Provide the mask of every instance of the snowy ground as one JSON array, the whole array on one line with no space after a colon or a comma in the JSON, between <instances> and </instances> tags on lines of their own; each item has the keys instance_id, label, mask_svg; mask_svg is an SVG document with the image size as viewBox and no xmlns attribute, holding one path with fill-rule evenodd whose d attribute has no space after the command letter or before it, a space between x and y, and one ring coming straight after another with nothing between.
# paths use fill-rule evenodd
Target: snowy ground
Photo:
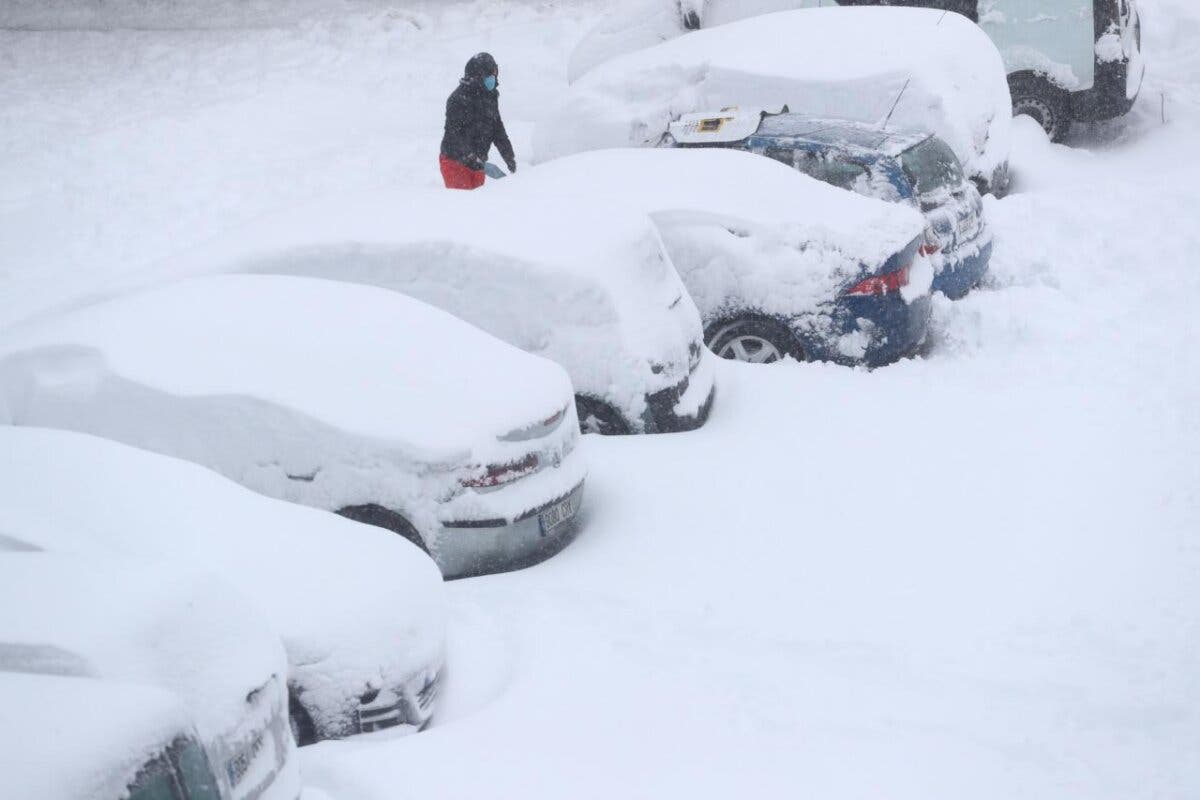
<instances>
[{"instance_id":1,"label":"snowy ground","mask_svg":"<svg viewBox=\"0 0 1200 800\"><path fill-rule=\"evenodd\" d=\"M336 798L693 797L805 795L829 798L1193 798L1200 795L1200 328L1193 306L1200 290L1196 139L1200 131L1200 12L1191 0L1142 0L1150 70L1141 103L1129 119L1080 133L1074 150L1051 146L1027 125L1017 127L1015 195L987 206L997 239L993 284L962 302L935 307L936 336L927 356L870 373L820 365L723 366L713 418L699 433L584 441L591 465L584 534L570 549L531 571L453 583L451 674L439 723L424 735L397 740L381 734L306 749L305 780ZM469 54L490 48L502 65L502 103L520 158L536 114L565 84L566 54L599 11L599 3L431 3L397 11L384 2L326 3L354 13L337 17L312 0L280 20L221 6L211 30L0 32L0 327L125 284L155 260L264 212L329 192L396 184L434 186L443 101ZM37 5L22 1L0 14L0 24L36 25Z\"/></svg>"}]
</instances>

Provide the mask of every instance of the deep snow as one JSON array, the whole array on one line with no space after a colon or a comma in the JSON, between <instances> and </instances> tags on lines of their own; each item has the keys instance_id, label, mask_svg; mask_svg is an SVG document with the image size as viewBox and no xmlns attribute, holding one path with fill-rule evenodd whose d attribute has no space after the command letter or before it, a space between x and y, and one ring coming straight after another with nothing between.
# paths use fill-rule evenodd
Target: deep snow
<instances>
[{"instance_id":1,"label":"deep snow","mask_svg":"<svg viewBox=\"0 0 1200 800\"><path fill-rule=\"evenodd\" d=\"M573 546L538 568L451 585L450 678L435 728L398 742L373 735L302 750L306 782L337 798L634 797L807 794L835 798L1192 798L1200 793L1200 547L1200 379L1196 210L1200 169L1190 157L1200 125L1200 12L1191 0L1142 0L1149 69L1141 102L1128 119L1079 131L1072 150L1050 145L1029 124L1014 125L1015 194L986 208L997 240L990 285L960 302L935 305L936 336L926 356L871 372L814 364L768 368L722 363L714 414L705 429L685 435L583 440L591 471L584 532ZM421 29L377 8L263 30L202 32L1 33L0 123L0 320L25 318L109 286L163 255L268 210L330 191L402 184L433 186L442 104L467 56L487 46L502 63L502 107L523 165L536 112L565 90L566 58L577 37L598 20L597 7L491 3L424 6Z\"/></svg>"}]
</instances>

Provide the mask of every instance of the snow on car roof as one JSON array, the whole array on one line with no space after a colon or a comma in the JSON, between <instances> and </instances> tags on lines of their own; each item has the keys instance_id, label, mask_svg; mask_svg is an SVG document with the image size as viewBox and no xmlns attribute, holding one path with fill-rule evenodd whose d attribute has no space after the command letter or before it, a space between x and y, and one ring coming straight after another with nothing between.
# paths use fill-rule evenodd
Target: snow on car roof
<instances>
[{"instance_id":1,"label":"snow on car roof","mask_svg":"<svg viewBox=\"0 0 1200 800\"><path fill-rule=\"evenodd\" d=\"M9 647L50 648L74 655L76 661L89 667L87 676L154 686L177 692L186 704L204 738L220 735L245 717L247 696L273 678L282 682L286 678L284 653L275 633L249 602L224 582L179 565L88 554L87 558L47 553L0 554L0 609L0 641ZM25 659L15 665L0 663L0 671L28 664Z\"/></svg>"},{"instance_id":2,"label":"snow on car roof","mask_svg":"<svg viewBox=\"0 0 1200 800\"><path fill-rule=\"evenodd\" d=\"M0 471L0 527L19 539L51 552L93 552L153 557L200 566L230 581L262 610L283 639L293 669L336 676L337 687L305 681L306 692L360 691L368 681L397 680L442 659L446 610L441 575L431 559L400 536L318 510L261 496L203 467L84 434L39 428L0 427L0 448L18 468ZM314 591L308 576L319 576L320 591Z\"/></svg>"},{"instance_id":3,"label":"snow on car roof","mask_svg":"<svg viewBox=\"0 0 1200 800\"><path fill-rule=\"evenodd\" d=\"M955 150L969 172L987 177L1008 158L1011 106L1003 62L988 36L962 16L928 9L876 8L818 8L770 14L691 33L602 63L576 81L564 102L549 113L535 128L535 160L543 161L580 150L657 143L674 117L687 112L730 106L788 107L809 115L851 119L890 127L933 131ZM829 42L844 42L846 46L830 47Z\"/></svg>"},{"instance_id":4,"label":"snow on car roof","mask_svg":"<svg viewBox=\"0 0 1200 800\"><path fill-rule=\"evenodd\" d=\"M11 360L7 380L32 387L57 370L112 380L121 396L97 413L117 415L133 426L139 413L182 414L180 437L205 436L202 411L255 418L284 441L311 435L304 447L320 450L322 439L341 449L363 451L368 440L403 446L407 458L447 459L469 453L473 444L488 441L561 410L571 396L570 382L560 367L510 346L441 311L400 294L362 286L305 278L255 275L218 275L190 279L116 298L25 327L0 343L0 366L7 355L34 362L32 377ZM14 389L8 415L19 424L37 424L38 398Z\"/></svg>"},{"instance_id":5,"label":"snow on car roof","mask_svg":"<svg viewBox=\"0 0 1200 800\"><path fill-rule=\"evenodd\" d=\"M582 287L607 291L618 301L654 290L670 278L669 263L659 249L655 228L647 218L608 199L580 197L567 208L553 198L529 197L518 203L496 203L480 192L412 191L373 191L327 198L260 218L252 225L170 261L184 263L183 272L257 271L263 261L283 261L322 251L344 252L347 245L368 253L374 248L406 246L437 252L438 258L428 269L451 273L459 281L471 281L479 276L456 273L471 257L519 262L527 272L561 282L566 289L577 291ZM180 265L175 262L169 268L178 273Z\"/></svg>"},{"instance_id":6,"label":"snow on car roof","mask_svg":"<svg viewBox=\"0 0 1200 800\"><path fill-rule=\"evenodd\" d=\"M698 318L685 314L690 302L651 219L621 202L597 197L526 196L501 201L487 192L420 192L392 190L334 196L272 214L159 267L164 273L241 272L310 276L382 287L413 296L447 311L524 350L544 356L568 368L576 392L595 394L636 414L642 397L682 378L674 365L687 365L689 347L700 335ZM434 425L440 436L452 436L460 421L443 411ZM650 364L668 365L661 375L650 372ZM483 416L500 413L481 404L476 406ZM468 394L472 398L485 381L475 380ZM464 427L488 420L463 420ZM501 398L489 395L487 403L498 404Z\"/></svg>"},{"instance_id":7,"label":"snow on car roof","mask_svg":"<svg viewBox=\"0 0 1200 800\"><path fill-rule=\"evenodd\" d=\"M921 233L924 223L919 213L912 208L863 196L825 184L773 160L754 154L721 148L688 149L626 148L582 153L541 164L494 188L495 193L507 196L519 192L550 194L571 186L595 194L624 198L627 205L654 214L688 211L698 216L773 227L790 233L806 246L826 246L867 264L883 262Z\"/></svg>"},{"instance_id":8,"label":"snow on car roof","mask_svg":"<svg viewBox=\"0 0 1200 800\"><path fill-rule=\"evenodd\" d=\"M142 766L179 736L187 734L193 726L181 700L169 692L151 687L85 678L0 672L0 753L4 753L4 771L0 780L6 797L45 800L77 800L84 798L115 800L122 797Z\"/></svg>"}]
</instances>

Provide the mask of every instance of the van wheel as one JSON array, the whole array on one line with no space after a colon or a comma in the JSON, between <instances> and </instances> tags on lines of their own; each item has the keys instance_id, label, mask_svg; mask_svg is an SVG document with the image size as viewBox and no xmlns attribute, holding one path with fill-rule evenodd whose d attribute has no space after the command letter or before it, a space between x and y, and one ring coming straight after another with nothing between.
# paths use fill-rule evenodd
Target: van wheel
<instances>
[{"instance_id":1,"label":"van wheel","mask_svg":"<svg viewBox=\"0 0 1200 800\"><path fill-rule=\"evenodd\" d=\"M788 355L800 362L805 360L803 350L790 330L777 320L761 317L745 317L729 322L719 323L711 327L706 338L708 346L717 356L727 359L766 364L778 362Z\"/></svg>"},{"instance_id":2,"label":"van wheel","mask_svg":"<svg viewBox=\"0 0 1200 800\"><path fill-rule=\"evenodd\" d=\"M1043 127L1051 141L1058 143L1064 141L1071 128L1069 93L1055 86L1046 79L1027 73L1010 76L1009 80L1014 116L1024 114L1030 116Z\"/></svg>"},{"instance_id":3,"label":"van wheel","mask_svg":"<svg viewBox=\"0 0 1200 800\"><path fill-rule=\"evenodd\" d=\"M427 546L417 530L408 520L398 513L377 504L365 504L340 508L336 513L349 519L389 530L400 535L418 547L428 555L429 551Z\"/></svg>"},{"instance_id":4,"label":"van wheel","mask_svg":"<svg viewBox=\"0 0 1200 800\"><path fill-rule=\"evenodd\" d=\"M575 400L580 428L583 433L595 433L603 435L625 435L631 433L631 428L623 416L611 405L599 399L583 395L576 395Z\"/></svg>"}]
</instances>

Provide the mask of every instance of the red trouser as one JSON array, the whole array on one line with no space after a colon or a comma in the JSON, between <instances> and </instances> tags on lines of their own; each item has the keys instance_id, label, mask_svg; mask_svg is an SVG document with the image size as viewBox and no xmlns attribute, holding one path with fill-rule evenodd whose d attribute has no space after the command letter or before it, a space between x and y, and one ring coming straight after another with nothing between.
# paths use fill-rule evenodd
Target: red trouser
<instances>
[{"instance_id":1,"label":"red trouser","mask_svg":"<svg viewBox=\"0 0 1200 800\"><path fill-rule=\"evenodd\" d=\"M472 170L465 165L449 158L443 154L439 154L439 164L446 188L470 190L478 188L484 184L485 174L482 170Z\"/></svg>"}]
</instances>

